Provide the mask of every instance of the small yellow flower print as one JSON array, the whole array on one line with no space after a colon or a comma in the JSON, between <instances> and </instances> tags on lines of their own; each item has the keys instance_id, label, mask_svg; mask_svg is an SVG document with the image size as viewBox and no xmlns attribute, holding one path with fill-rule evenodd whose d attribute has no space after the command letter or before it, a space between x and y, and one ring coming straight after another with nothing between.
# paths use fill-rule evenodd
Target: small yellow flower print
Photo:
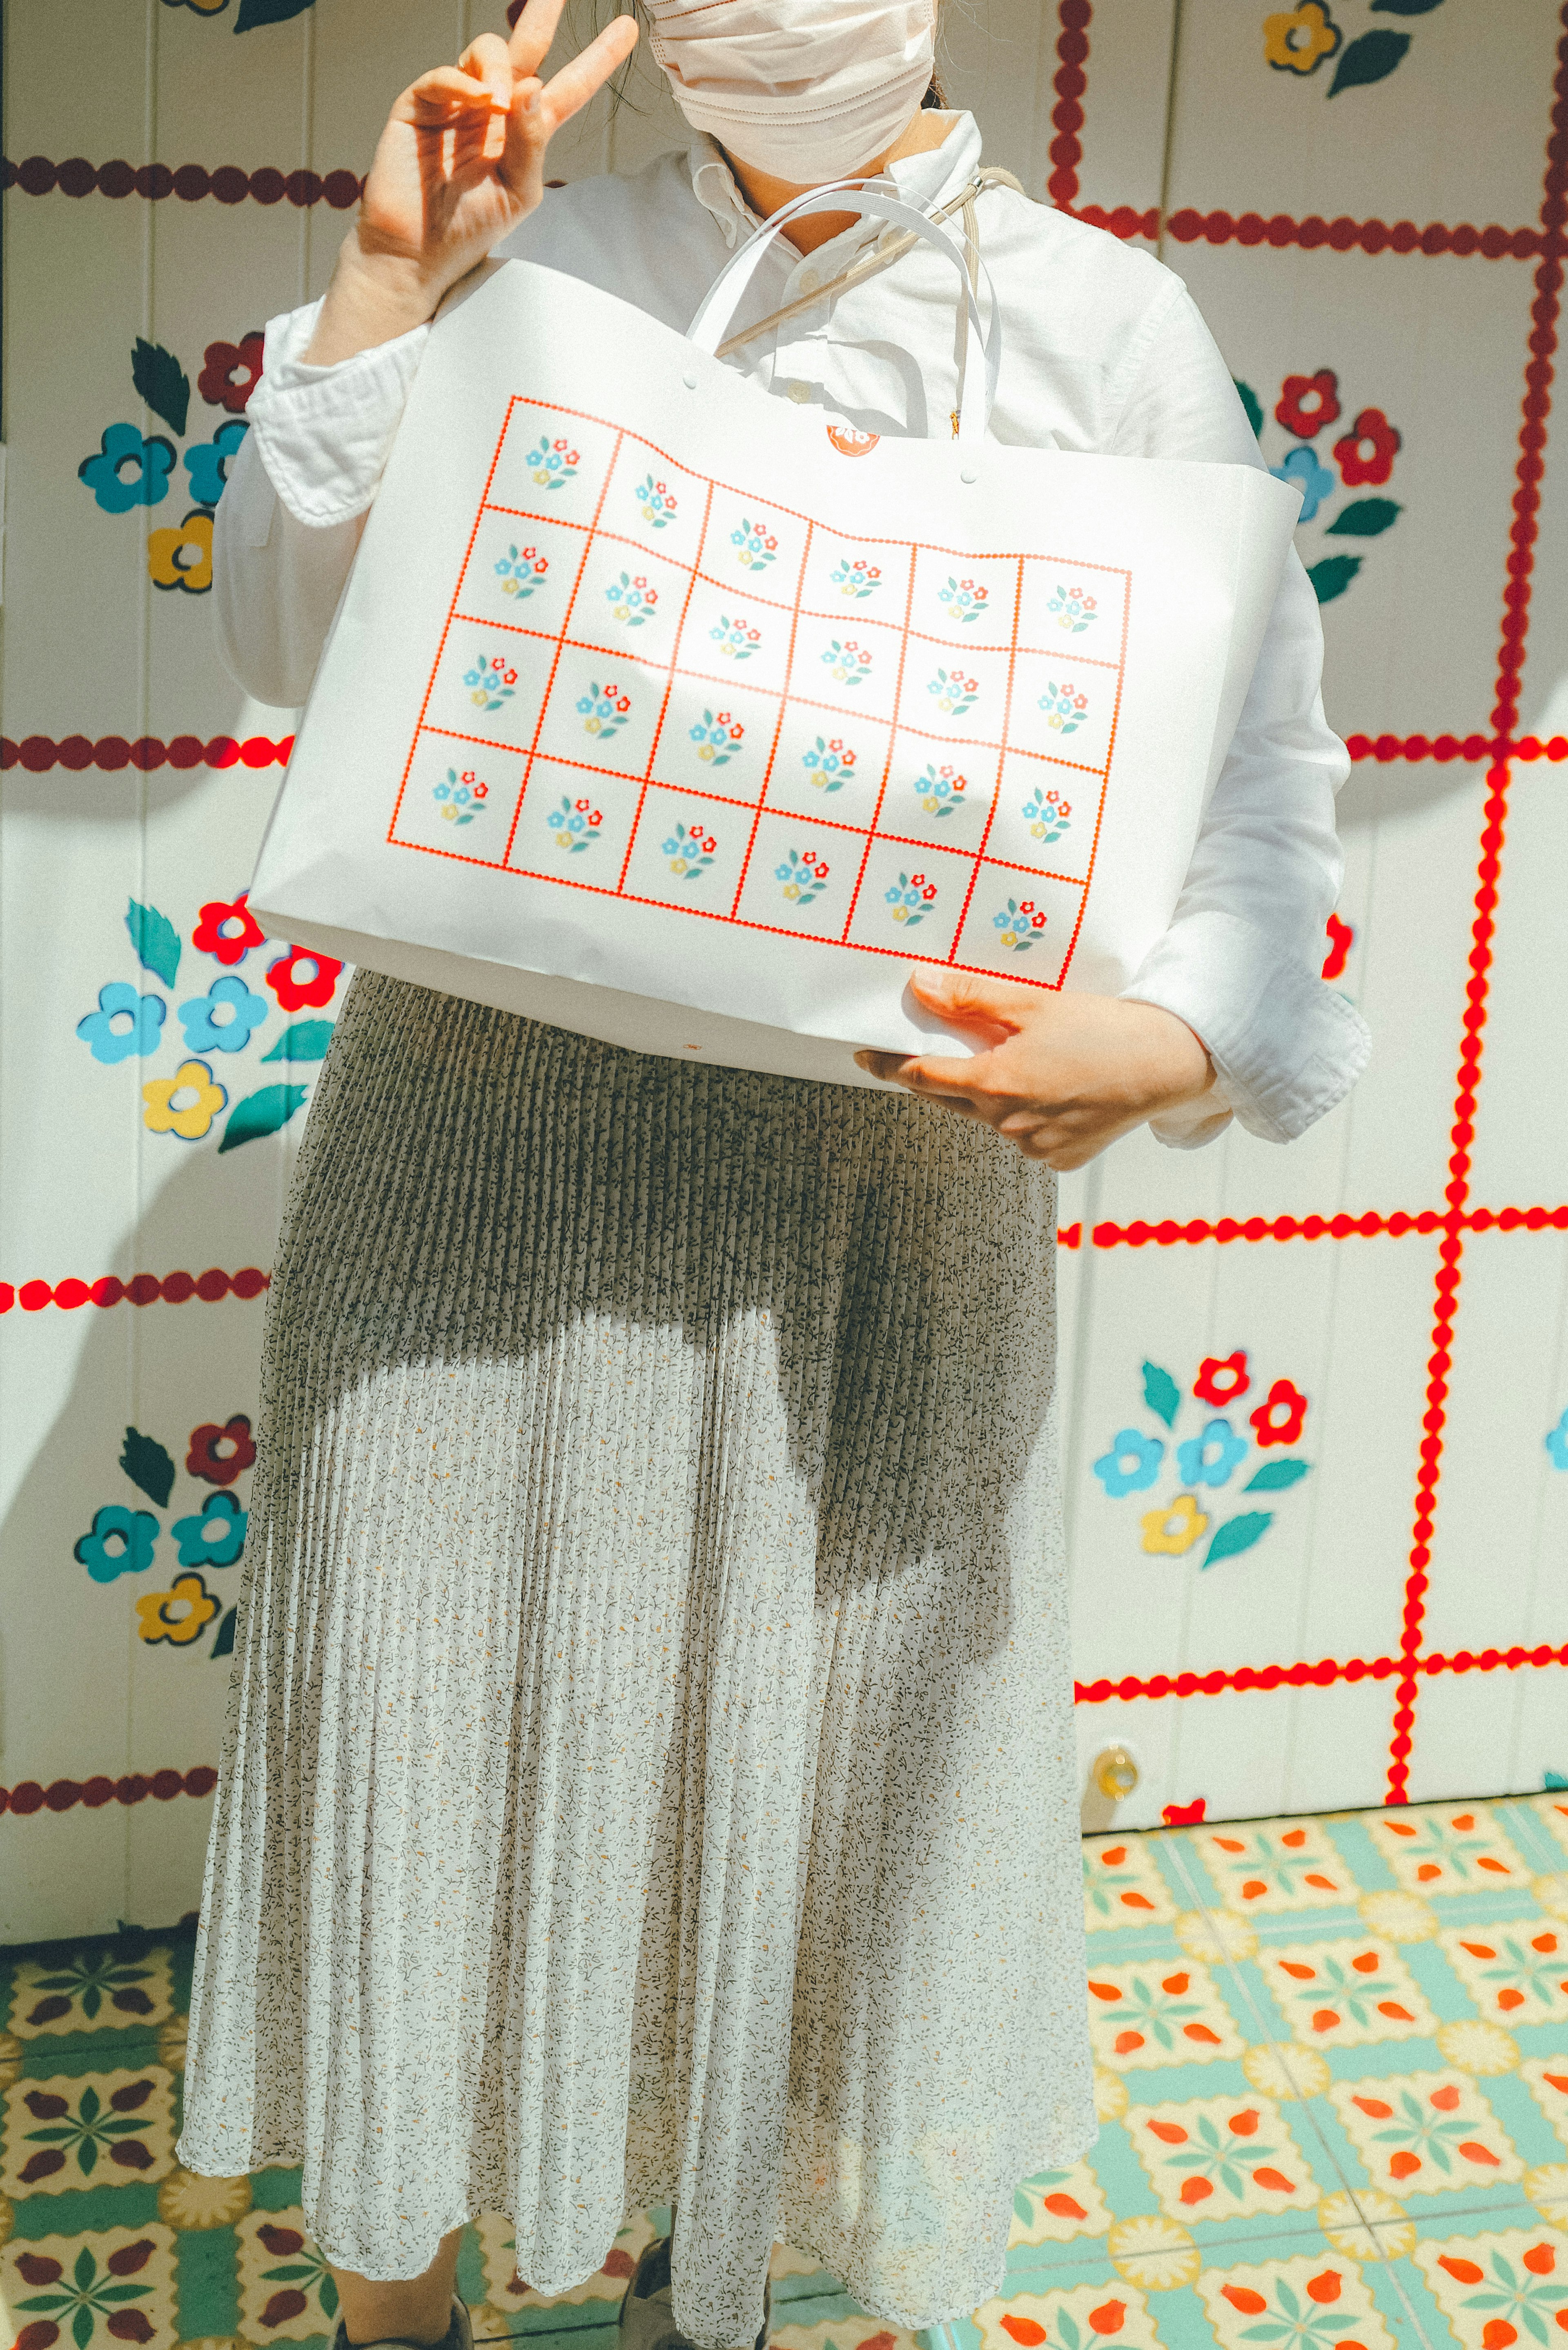
<instances>
[{"instance_id":1,"label":"small yellow flower print","mask_svg":"<svg viewBox=\"0 0 1568 2350\"><path fill-rule=\"evenodd\" d=\"M1305 0L1296 8L1266 16L1263 26L1266 62L1275 69L1287 69L1303 75L1312 73L1324 58L1336 53L1343 36L1324 0Z\"/></svg>"},{"instance_id":2,"label":"small yellow flower print","mask_svg":"<svg viewBox=\"0 0 1568 2350\"><path fill-rule=\"evenodd\" d=\"M154 585L164 589L177 588L190 594L203 594L212 588L213 515L208 511L198 510L186 516L180 525L151 532L148 543L148 569Z\"/></svg>"},{"instance_id":3,"label":"small yellow flower print","mask_svg":"<svg viewBox=\"0 0 1568 2350\"><path fill-rule=\"evenodd\" d=\"M1142 1548L1147 1554L1181 1555L1193 1546L1209 1528L1210 1519L1198 1508L1195 1496L1189 1492L1179 1495L1170 1505L1149 1512L1142 1517Z\"/></svg>"},{"instance_id":4,"label":"small yellow flower print","mask_svg":"<svg viewBox=\"0 0 1568 2350\"><path fill-rule=\"evenodd\" d=\"M171 1591L143 1595L135 1601L139 1638L150 1644L186 1645L197 1638L219 1612L219 1601L207 1589L202 1575L192 1572L177 1575Z\"/></svg>"},{"instance_id":5,"label":"small yellow flower print","mask_svg":"<svg viewBox=\"0 0 1568 2350\"><path fill-rule=\"evenodd\" d=\"M208 1064L193 1058L182 1064L173 1077L149 1081L142 1087L145 1127L154 1133L171 1132L187 1141L197 1141L206 1135L228 1097L226 1088L213 1079Z\"/></svg>"}]
</instances>

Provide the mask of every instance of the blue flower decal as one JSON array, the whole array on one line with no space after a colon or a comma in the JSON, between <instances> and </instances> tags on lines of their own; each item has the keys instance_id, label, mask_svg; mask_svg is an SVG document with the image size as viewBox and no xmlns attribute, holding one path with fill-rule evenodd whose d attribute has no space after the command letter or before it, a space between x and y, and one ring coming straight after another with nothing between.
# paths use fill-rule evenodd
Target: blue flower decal
<instances>
[{"instance_id":1,"label":"blue flower decal","mask_svg":"<svg viewBox=\"0 0 1568 2350\"><path fill-rule=\"evenodd\" d=\"M1116 1433L1109 1451L1093 1463L1094 1473L1100 1479L1109 1498L1120 1498L1129 1492L1147 1489L1156 1482L1166 1450L1164 1440L1146 1436L1134 1428L1125 1428Z\"/></svg>"},{"instance_id":2,"label":"blue flower decal","mask_svg":"<svg viewBox=\"0 0 1568 2350\"><path fill-rule=\"evenodd\" d=\"M151 1513L114 1503L98 1509L89 1531L78 1539L74 1547L75 1559L87 1566L91 1579L107 1585L122 1573L141 1572L151 1564L160 1528L159 1519Z\"/></svg>"},{"instance_id":3,"label":"blue flower decal","mask_svg":"<svg viewBox=\"0 0 1568 2350\"><path fill-rule=\"evenodd\" d=\"M1554 1467L1563 1471L1568 1471L1568 1409L1565 1409L1559 1420L1543 1440Z\"/></svg>"},{"instance_id":4,"label":"blue flower decal","mask_svg":"<svg viewBox=\"0 0 1568 2350\"><path fill-rule=\"evenodd\" d=\"M123 982L108 983L99 991L99 1009L77 1023L76 1035L88 1045L95 1060L109 1066L132 1056L144 1057L156 1051L167 1011L163 999L156 994L140 995L135 986Z\"/></svg>"},{"instance_id":5,"label":"blue flower decal","mask_svg":"<svg viewBox=\"0 0 1568 2350\"><path fill-rule=\"evenodd\" d=\"M1299 445L1291 451L1282 466L1270 469L1275 479L1300 486L1304 494L1298 519L1302 524L1312 521L1324 500L1334 493L1337 485L1334 474L1320 463L1314 449L1307 445Z\"/></svg>"},{"instance_id":6,"label":"blue flower decal","mask_svg":"<svg viewBox=\"0 0 1568 2350\"><path fill-rule=\"evenodd\" d=\"M184 1030L186 1050L191 1053L223 1052L235 1054L246 1048L252 1032L267 1015L270 1007L267 999L252 992L237 974L228 973L214 980L205 994L180 1005L178 1014Z\"/></svg>"},{"instance_id":7,"label":"blue flower decal","mask_svg":"<svg viewBox=\"0 0 1568 2350\"><path fill-rule=\"evenodd\" d=\"M1224 1486L1247 1451L1247 1440L1235 1435L1227 1419L1217 1417L1208 1421L1200 1436L1185 1440L1176 1449L1179 1475L1185 1483L1217 1488Z\"/></svg>"},{"instance_id":8,"label":"blue flower decal","mask_svg":"<svg viewBox=\"0 0 1568 2350\"><path fill-rule=\"evenodd\" d=\"M224 1567L235 1563L242 1553L249 1514L240 1508L233 1495L225 1491L212 1494L199 1513L175 1521L171 1529L178 1545L178 1564L183 1568L205 1566Z\"/></svg>"},{"instance_id":9,"label":"blue flower decal","mask_svg":"<svg viewBox=\"0 0 1568 2350\"><path fill-rule=\"evenodd\" d=\"M221 497L227 480L229 466L249 428L247 422L236 419L224 422L214 433L211 442L185 450L181 462L189 474L191 496L199 504L213 507Z\"/></svg>"},{"instance_id":10,"label":"blue flower decal","mask_svg":"<svg viewBox=\"0 0 1568 2350\"><path fill-rule=\"evenodd\" d=\"M78 464L78 476L93 492L97 504L108 513L126 513L137 504L153 506L166 496L174 457L172 443L160 436L145 438L130 423L116 423L103 431L100 452Z\"/></svg>"}]
</instances>

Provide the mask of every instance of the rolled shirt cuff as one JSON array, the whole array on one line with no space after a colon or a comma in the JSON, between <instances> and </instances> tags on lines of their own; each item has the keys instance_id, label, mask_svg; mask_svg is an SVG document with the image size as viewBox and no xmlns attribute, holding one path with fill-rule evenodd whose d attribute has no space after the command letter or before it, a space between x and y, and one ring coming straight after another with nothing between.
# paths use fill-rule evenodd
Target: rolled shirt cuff
<instances>
[{"instance_id":1,"label":"rolled shirt cuff","mask_svg":"<svg viewBox=\"0 0 1568 2350\"><path fill-rule=\"evenodd\" d=\"M307 348L322 306L320 300L271 320L266 329L264 371L245 411L273 486L292 515L308 527L329 527L364 513L374 498L430 329L426 324L331 366L306 365L300 355Z\"/></svg>"}]
</instances>

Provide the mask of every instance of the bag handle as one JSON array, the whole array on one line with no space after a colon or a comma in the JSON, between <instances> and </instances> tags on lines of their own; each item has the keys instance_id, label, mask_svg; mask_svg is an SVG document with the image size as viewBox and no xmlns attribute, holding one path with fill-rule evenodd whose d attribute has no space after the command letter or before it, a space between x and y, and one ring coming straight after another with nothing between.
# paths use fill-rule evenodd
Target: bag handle
<instances>
[{"instance_id":1,"label":"bag handle","mask_svg":"<svg viewBox=\"0 0 1568 2350\"><path fill-rule=\"evenodd\" d=\"M714 354L766 249L782 229L797 218L819 211L853 213L890 222L947 257L959 272L969 328L983 350L985 366L982 379L966 368L960 398L958 440L971 455L983 439L995 390L1001 359L1001 310L982 264L981 272L991 294L992 323L989 336L984 329L969 267L961 248L924 213L895 197L846 182L813 189L774 213L727 262L702 299L688 330L688 338L701 352Z\"/></svg>"}]
</instances>

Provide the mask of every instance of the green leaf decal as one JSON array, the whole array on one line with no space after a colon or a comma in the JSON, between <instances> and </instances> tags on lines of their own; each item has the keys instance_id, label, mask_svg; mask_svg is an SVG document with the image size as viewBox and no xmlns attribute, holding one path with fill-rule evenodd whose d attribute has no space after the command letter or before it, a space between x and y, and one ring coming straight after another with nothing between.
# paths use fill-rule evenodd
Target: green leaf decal
<instances>
[{"instance_id":1,"label":"green leaf decal","mask_svg":"<svg viewBox=\"0 0 1568 2350\"><path fill-rule=\"evenodd\" d=\"M1371 537L1380 535L1390 526L1403 509L1398 503L1384 498L1369 498L1357 501L1345 507L1329 526L1325 535Z\"/></svg>"},{"instance_id":2,"label":"green leaf decal","mask_svg":"<svg viewBox=\"0 0 1568 2350\"><path fill-rule=\"evenodd\" d=\"M1255 436L1261 436L1263 421L1263 411L1257 394L1250 385L1240 380L1232 380Z\"/></svg>"},{"instance_id":3,"label":"green leaf decal","mask_svg":"<svg viewBox=\"0 0 1568 2350\"><path fill-rule=\"evenodd\" d=\"M286 22L302 14L314 4L314 0L242 0L234 30L243 33L265 25Z\"/></svg>"},{"instance_id":4,"label":"green leaf decal","mask_svg":"<svg viewBox=\"0 0 1568 2350\"><path fill-rule=\"evenodd\" d=\"M219 1148L220 1155L254 1139L264 1138L284 1128L305 1099L308 1089L306 1086L273 1084L239 1101L230 1112Z\"/></svg>"},{"instance_id":5,"label":"green leaf decal","mask_svg":"<svg viewBox=\"0 0 1568 2350\"><path fill-rule=\"evenodd\" d=\"M1171 1427L1180 1402L1180 1391L1168 1371L1149 1361L1145 1361L1142 1366L1145 1404Z\"/></svg>"},{"instance_id":6,"label":"green leaf decal","mask_svg":"<svg viewBox=\"0 0 1568 2350\"><path fill-rule=\"evenodd\" d=\"M168 1505L175 1473L175 1463L161 1443L128 1425L119 1463L130 1479L160 1507Z\"/></svg>"},{"instance_id":7,"label":"green leaf decal","mask_svg":"<svg viewBox=\"0 0 1568 2350\"><path fill-rule=\"evenodd\" d=\"M264 1061L317 1062L324 1058L334 1032L334 1022L322 1020L308 1020L291 1024L269 1051L261 1056Z\"/></svg>"},{"instance_id":8,"label":"green leaf decal","mask_svg":"<svg viewBox=\"0 0 1568 2350\"><path fill-rule=\"evenodd\" d=\"M1402 16L1415 16L1427 14L1441 4L1441 0L1370 0L1371 13L1388 13Z\"/></svg>"},{"instance_id":9,"label":"green leaf decal","mask_svg":"<svg viewBox=\"0 0 1568 2350\"><path fill-rule=\"evenodd\" d=\"M1361 567L1363 557L1335 555L1308 567L1308 574L1320 605L1334 599L1344 593Z\"/></svg>"},{"instance_id":10,"label":"green leaf decal","mask_svg":"<svg viewBox=\"0 0 1568 2350\"><path fill-rule=\"evenodd\" d=\"M1411 43L1411 35L1379 28L1353 40L1341 54L1328 94L1330 99L1345 88L1374 84L1390 75L1401 62Z\"/></svg>"},{"instance_id":11,"label":"green leaf decal","mask_svg":"<svg viewBox=\"0 0 1568 2350\"><path fill-rule=\"evenodd\" d=\"M1253 1546L1272 1523L1272 1512L1252 1512L1241 1514L1220 1526L1210 1540L1202 1565L1207 1568L1223 1558L1239 1555Z\"/></svg>"},{"instance_id":12,"label":"green leaf decal","mask_svg":"<svg viewBox=\"0 0 1568 2350\"><path fill-rule=\"evenodd\" d=\"M222 1618L210 1655L214 1659L232 1655L234 1649L236 1609L232 1606Z\"/></svg>"},{"instance_id":13,"label":"green leaf decal","mask_svg":"<svg viewBox=\"0 0 1568 2350\"><path fill-rule=\"evenodd\" d=\"M1293 1485L1308 1473L1310 1463L1301 1459L1286 1459L1265 1463L1241 1489L1245 1492L1262 1492L1282 1491Z\"/></svg>"},{"instance_id":14,"label":"green leaf decal","mask_svg":"<svg viewBox=\"0 0 1568 2350\"><path fill-rule=\"evenodd\" d=\"M169 987L174 986L182 951L181 935L161 911L130 899L125 925L142 966L153 972Z\"/></svg>"},{"instance_id":15,"label":"green leaf decal","mask_svg":"<svg viewBox=\"0 0 1568 2350\"><path fill-rule=\"evenodd\" d=\"M138 336L134 343L131 369L134 388L147 406L179 435L185 432L191 391L190 381L173 353Z\"/></svg>"}]
</instances>

